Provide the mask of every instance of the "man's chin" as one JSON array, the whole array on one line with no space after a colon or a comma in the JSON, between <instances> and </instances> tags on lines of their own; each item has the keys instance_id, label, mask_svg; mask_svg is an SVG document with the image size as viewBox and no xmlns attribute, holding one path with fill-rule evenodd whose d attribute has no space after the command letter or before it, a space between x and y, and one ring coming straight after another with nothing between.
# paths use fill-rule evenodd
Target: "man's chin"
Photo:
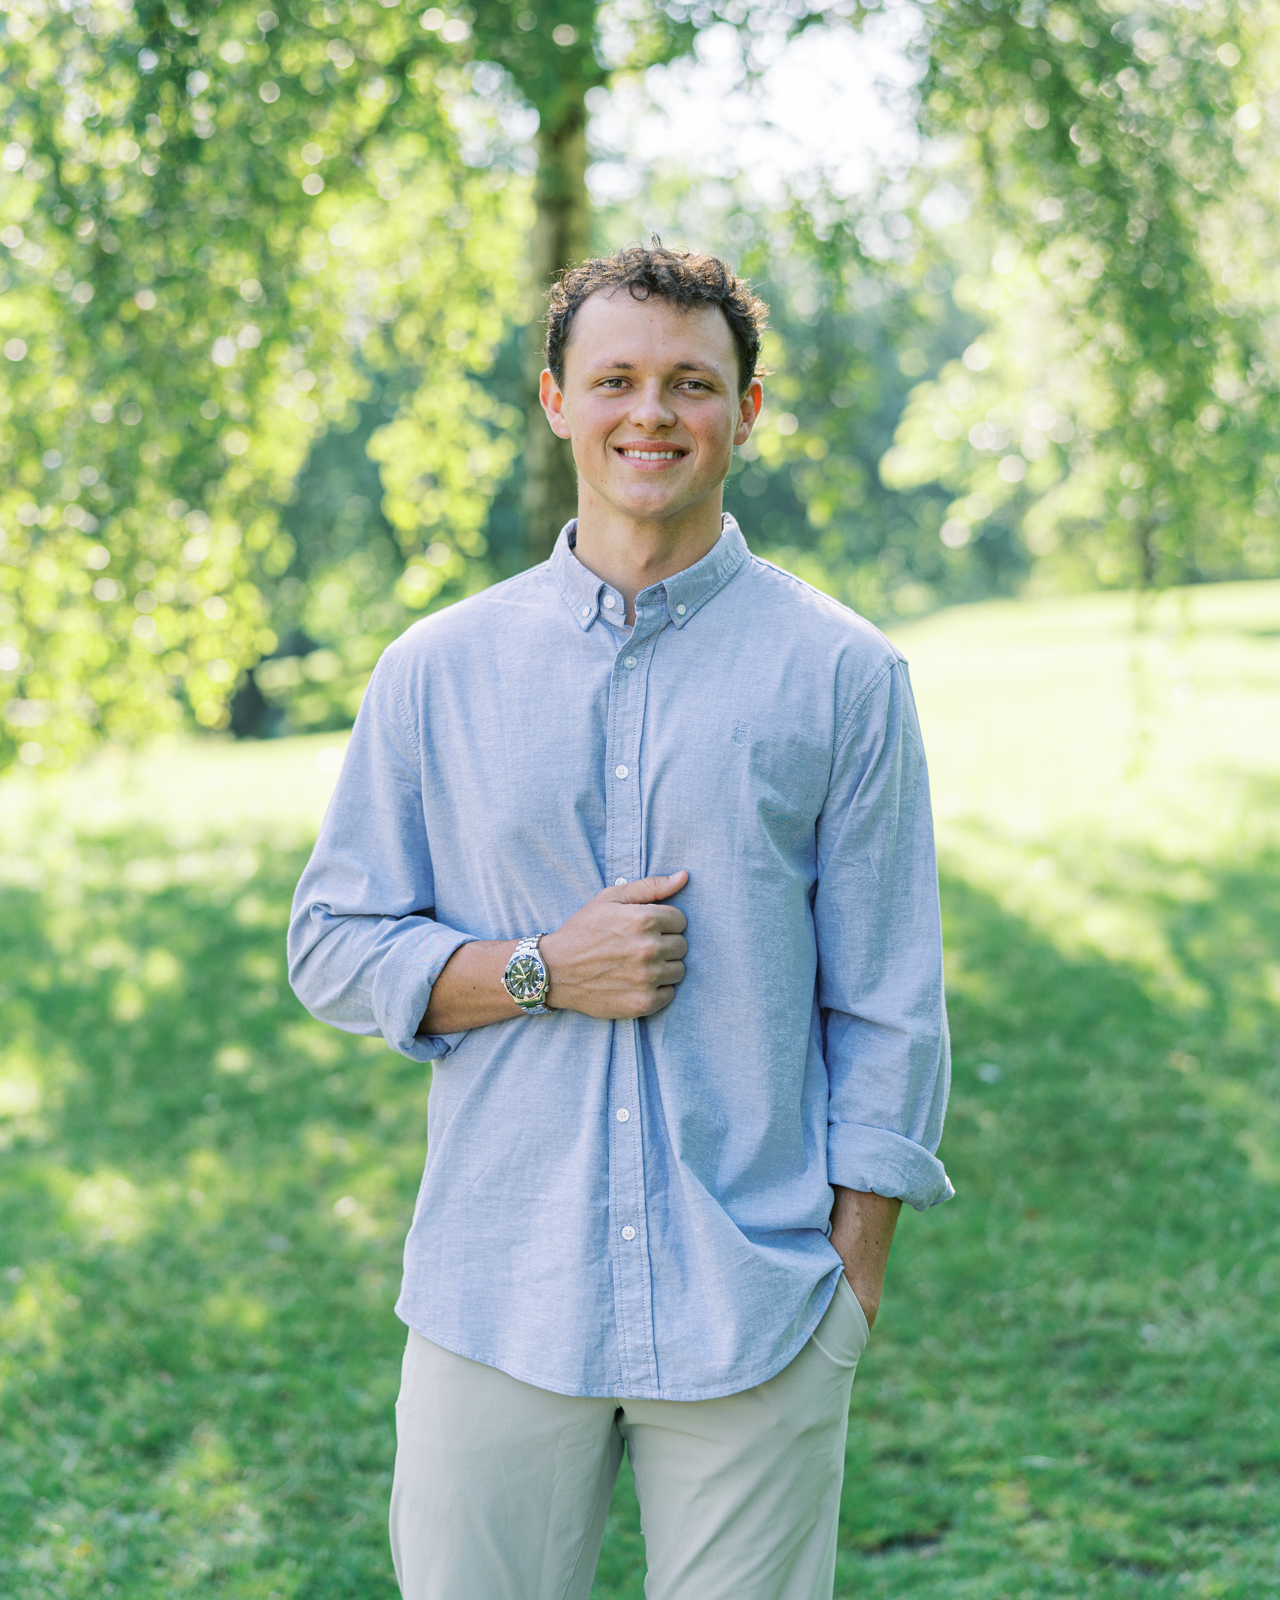
<instances>
[{"instance_id":1,"label":"man's chin","mask_svg":"<svg viewBox=\"0 0 1280 1600\"><path fill-rule=\"evenodd\" d=\"M691 492L689 486L655 484L612 486L613 492L599 496L617 513L645 522L665 522L682 519L713 495L715 491Z\"/></svg>"}]
</instances>

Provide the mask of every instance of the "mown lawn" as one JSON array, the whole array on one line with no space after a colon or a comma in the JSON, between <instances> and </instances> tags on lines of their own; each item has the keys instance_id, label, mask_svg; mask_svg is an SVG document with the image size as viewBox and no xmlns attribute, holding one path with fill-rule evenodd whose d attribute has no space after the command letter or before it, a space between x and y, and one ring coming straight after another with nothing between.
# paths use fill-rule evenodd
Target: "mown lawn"
<instances>
[{"instance_id":1,"label":"mown lawn","mask_svg":"<svg viewBox=\"0 0 1280 1600\"><path fill-rule=\"evenodd\" d=\"M956 1069L944 1154L960 1194L952 1205L903 1220L882 1316L854 1390L837 1594L875 1600L1014 1600L1045 1595L1266 1597L1280 1590L1280 585L1254 583L1165 598L1136 642L1123 596L964 607L903 631L931 754L943 867ZM256 746L174 744L42 784L25 775L0 786L0 1597L164 1599L189 1592L257 1600L393 1600L384 1529L401 1330L390 1310L424 1146L427 1075L375 1042L352 1040L310 1022L288 993L280 950L289 897L332 778L333 738ZM633 1498L624 1473L595 1590L604 1600L640 1600L644 1567Z\"/></svg>"}]
</instances>

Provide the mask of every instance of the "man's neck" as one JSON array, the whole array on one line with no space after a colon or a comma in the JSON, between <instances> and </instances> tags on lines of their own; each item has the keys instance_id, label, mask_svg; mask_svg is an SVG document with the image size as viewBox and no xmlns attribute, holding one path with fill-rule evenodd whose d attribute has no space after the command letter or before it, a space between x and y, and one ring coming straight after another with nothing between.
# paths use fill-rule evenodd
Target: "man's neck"
<instances>
[{"instance_id":1,"label":"man's neck","mask_svg":"<svg viewBox=\"0 0 1280 1600\"><path fill-rule=\"evenodd\" d=\"M716 545L722 530L722 501L720 497L682 518L652 522L620 516L613 508L587 504L583 495L580 499L574 555L587 569L617 590L624 597L627 623L635 623L635 597L644 589L695 565Z\"/></svg>"}]
</instances>

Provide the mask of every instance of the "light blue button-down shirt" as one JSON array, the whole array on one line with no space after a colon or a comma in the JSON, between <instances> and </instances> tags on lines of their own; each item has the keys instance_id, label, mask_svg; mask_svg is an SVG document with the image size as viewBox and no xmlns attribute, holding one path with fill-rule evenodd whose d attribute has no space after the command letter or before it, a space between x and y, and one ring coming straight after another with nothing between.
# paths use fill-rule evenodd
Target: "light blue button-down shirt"
<instances>
[{"instance_id":1,"label":"light blue button-down shirt","mask_svg":"<svg viewBox=\"0 0 1280 1600\"><path fill-rule=\"evenodd\" d=\"M291 982L313 1015L435 1065L429 1100L429 1153L406 1248L399 1316L428 1340L548 1390L577 1395L695 1400L746 1390L780 1371L804 1345L835 1291L841 1263L828 1238L833 1183L930 1206L953 1192L937 1156L949 1077L936 871L925 762L904 660L873 626L750 552L730 517L705 559L637 596L635 627L625 626L623 597L580 564L564 531L549 562L417 623L384 653L370 683L317 845L297 891L290 934ZM557 1011L436 1038L418 1031L434 981L459 944L553 930L606 885L682 868L691 877L674 902L688 915L687 974L668 1009L635 1023Z\"/></svg>"}]
</instances>

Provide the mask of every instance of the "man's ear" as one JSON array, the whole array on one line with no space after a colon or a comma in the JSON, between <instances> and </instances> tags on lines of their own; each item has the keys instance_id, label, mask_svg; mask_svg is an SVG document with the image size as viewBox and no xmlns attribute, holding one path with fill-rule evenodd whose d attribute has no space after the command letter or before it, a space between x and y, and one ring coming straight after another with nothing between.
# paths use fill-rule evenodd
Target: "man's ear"
<instances>
[{"instance_id":1,"label":"man's ear","mask_svg":"<svg viewBox=\"0 0 1280 1600\"><path fill-rule=\"evenodd\" d=\"M763 405L763 390L759 379L753 379L746 392L741 398L739 423L734 436L734 446L741 446L749 437Z\"/></svg>"},{"instance_id":2,"label":"man's ear","mask_svg":"<svg viewBox=\"0 0 1280 1600\"><path fill-rule=\"evenodd\" d=\"M567 440L571 437L570 426L564 411L564 396L550 369L544 369L540 375L539 395L540 401L553 432L559 437Z\"/></svg>"}]
</instances>

